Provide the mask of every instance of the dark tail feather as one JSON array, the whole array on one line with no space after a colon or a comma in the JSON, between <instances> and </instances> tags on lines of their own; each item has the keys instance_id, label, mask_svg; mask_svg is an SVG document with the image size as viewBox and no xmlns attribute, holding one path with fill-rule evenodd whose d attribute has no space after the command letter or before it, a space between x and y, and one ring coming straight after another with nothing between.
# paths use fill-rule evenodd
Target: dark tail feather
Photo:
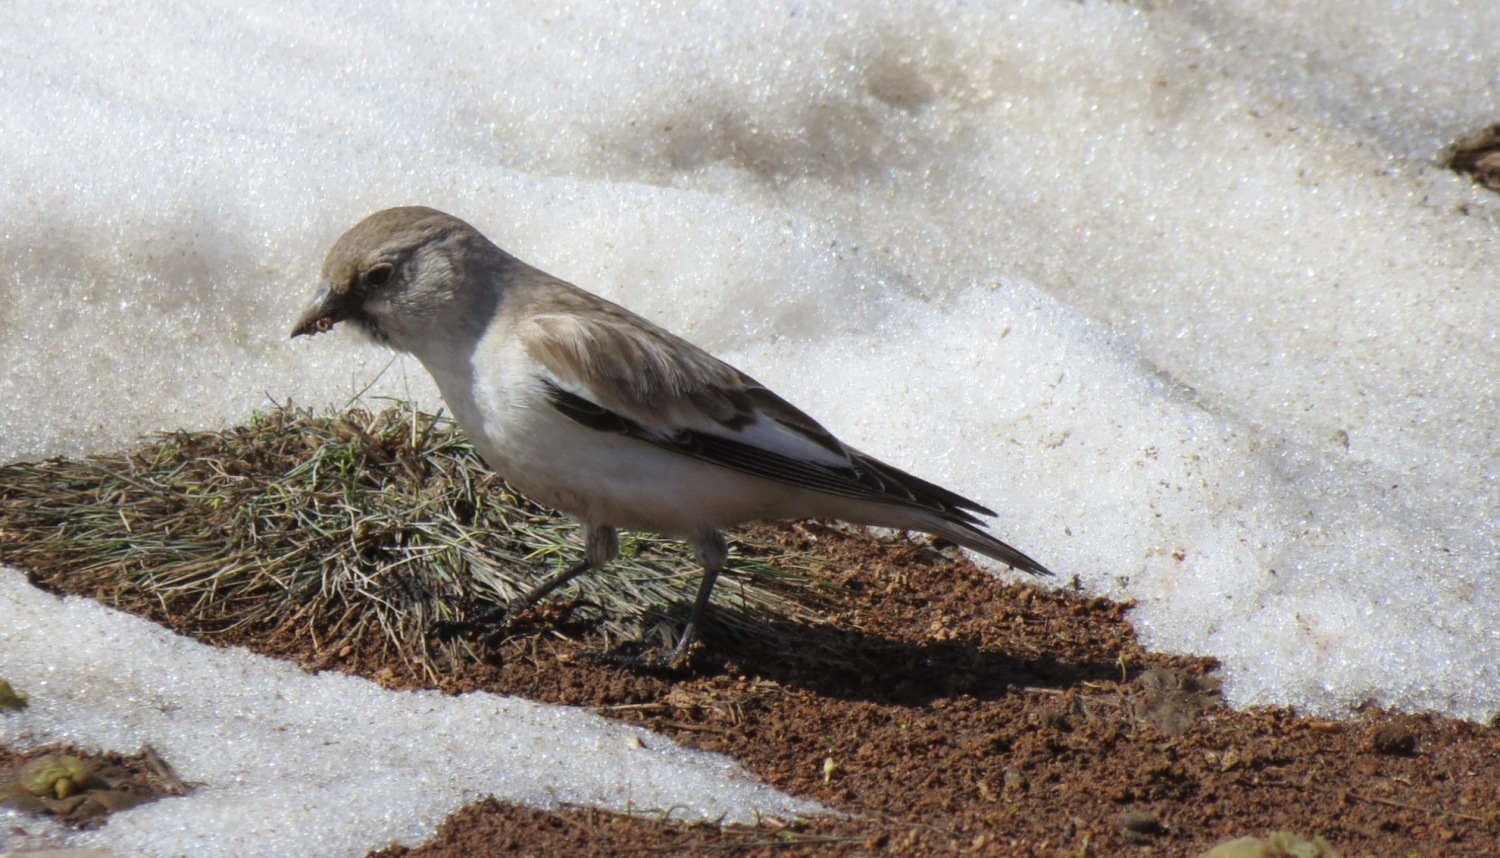
<instances>
[{"instance_id":1,"label":"dark tail feather","mask_svg":"<svg viewBox=\"0 0 1500 858\"><path fill-rule=\"evenodd\" d=\"M948 526L928 531L942 538L1006 564L1014 569L1039 576L1052 576L1053 574L1039 563L1015 548L964 522L950 521L942 522Z\"/></svg>"}]
</instances>

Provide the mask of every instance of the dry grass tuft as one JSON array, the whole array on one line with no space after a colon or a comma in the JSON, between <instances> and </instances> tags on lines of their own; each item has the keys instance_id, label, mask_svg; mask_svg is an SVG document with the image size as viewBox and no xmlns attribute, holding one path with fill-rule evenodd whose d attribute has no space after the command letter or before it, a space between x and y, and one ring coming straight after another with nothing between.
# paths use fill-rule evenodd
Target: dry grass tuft
<instances>
[{"instance_id":1,"label":"dry grass tuft","mask_svg":"<svg viewBox=\"0 0 1500 858\"><path fill-rule=\"evenodd\" d=\"M291 407L254 415L249 425L218 432L172 432L123 454L0 465L0 560L54 580L64 575L69 590L103 593L116 606L138 612L157 607L186 631L209 635L247 624L272 632L305 623L310 630L334 628L351 640L374 622L405 659L433 671L465 645L439 642L430 633L434 623L521 595L548 568L579 556L577 524L518 496L485 466L451 421L397 404L375 415L358 409L327 417ZM700 574L684 544L651 536L626 535L621 558L605 572L585 575L565 589L582 609L597 609L607 632L663 642L675 631L661 609L690 602ZM736 543L740 556L714 594L721 631L765 638L771 617L818 625L822 593L806 575L811 558L776 554L769 544Z\"/></svg>"}]
</instances>

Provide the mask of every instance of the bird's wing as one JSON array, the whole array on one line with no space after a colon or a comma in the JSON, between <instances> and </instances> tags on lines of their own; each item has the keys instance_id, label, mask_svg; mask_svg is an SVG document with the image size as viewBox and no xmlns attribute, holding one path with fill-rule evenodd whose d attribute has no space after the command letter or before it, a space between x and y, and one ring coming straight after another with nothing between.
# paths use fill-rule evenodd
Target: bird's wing
<instances>
[{"instance_id":1,"label":"bird's wing","mask_svg":"<svg viewBox=\"0 0 1500 858\"><path fill-rule=\"evenodd\" d=\"M769 480L849 498L921 509L967 524L978 523L972 513L994 515L979 504L885 464L843 444L816 421L745 374L643 318L571 286L535 302L517 332L528 354L545 370L544 391L553 407L574 421L599 431L618 433L705 462Z\"/></svg>"}]
</instances>

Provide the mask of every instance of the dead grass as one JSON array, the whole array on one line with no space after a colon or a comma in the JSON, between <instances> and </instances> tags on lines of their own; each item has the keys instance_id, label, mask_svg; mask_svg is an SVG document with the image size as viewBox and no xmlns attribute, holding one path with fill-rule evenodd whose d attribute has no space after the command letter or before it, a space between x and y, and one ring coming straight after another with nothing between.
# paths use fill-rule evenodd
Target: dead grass
<instances>
[{"instance_id":1,"label":"dead grass","mask_svg":"<svg viewBox=\"0 0 1500 858\"><path fill-rule=\"evenodd\" d=\"M455 658L473 656L466 643L442 643L429 634L434 625L519 596L544 572L579 555L577 524L518 496L487 468L451 421L398 404L374 414L356 409L329 416L283 406L226 432L169 432L123 454L0 465L0 559L48 578L66 577L68 590L101 592L116 605L137 612L157 608L186 630L209 635L247 625L270 631L301 625L355 640L374 622L402 657L432 672ZM666 644L680 622L668 608L690 602L700 574L686 546L674 541L631 533L622 540L622 556L606 572L582 576L567 589L579 611L597 610L607 633ZM805 572L815 560L780 552L769 543L740 542L732 570L715 591L720 633L764 638L770 616L817 625L826 583L814 587Z\"/></svg>"}]
</instances>

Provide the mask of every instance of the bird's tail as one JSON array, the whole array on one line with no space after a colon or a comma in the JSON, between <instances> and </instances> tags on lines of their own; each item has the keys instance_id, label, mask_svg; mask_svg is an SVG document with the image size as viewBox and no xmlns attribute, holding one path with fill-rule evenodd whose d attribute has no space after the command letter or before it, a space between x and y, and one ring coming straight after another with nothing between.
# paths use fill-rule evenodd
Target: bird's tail
<instances>
[{"instance_id":1,"label":"bird's tail","mask_svg":"<svg viewBox=\"0 0 1500 858\"><path fill-rule=\"evenodd\" d=\"M880 502L865 507L874 514L864 523L930 533L1004 563L1015 569L1039 576L1049 576L1053 574L1039 563L1015 548L997 539L982 529L980 516L994 516L995 512L968 498L861 453L851 451L855 461L866 477L878 485L883 496ZM897 523L879 522L882 517Z\"/></svg>"},{"instance_id":2,"label":"bird's tail","mask_svg":"<svg viewBox=\"0 0 1500 858\"><path fill-rule=\"evenodd\" d=\"M923 525L911 528L927 532L1006 564L1014 569L1039 576L1052 576L1051 572L1029 556L1008 544L999 540L970 523L927 515L928 520Z\"/></svg>"}]
</instances>

